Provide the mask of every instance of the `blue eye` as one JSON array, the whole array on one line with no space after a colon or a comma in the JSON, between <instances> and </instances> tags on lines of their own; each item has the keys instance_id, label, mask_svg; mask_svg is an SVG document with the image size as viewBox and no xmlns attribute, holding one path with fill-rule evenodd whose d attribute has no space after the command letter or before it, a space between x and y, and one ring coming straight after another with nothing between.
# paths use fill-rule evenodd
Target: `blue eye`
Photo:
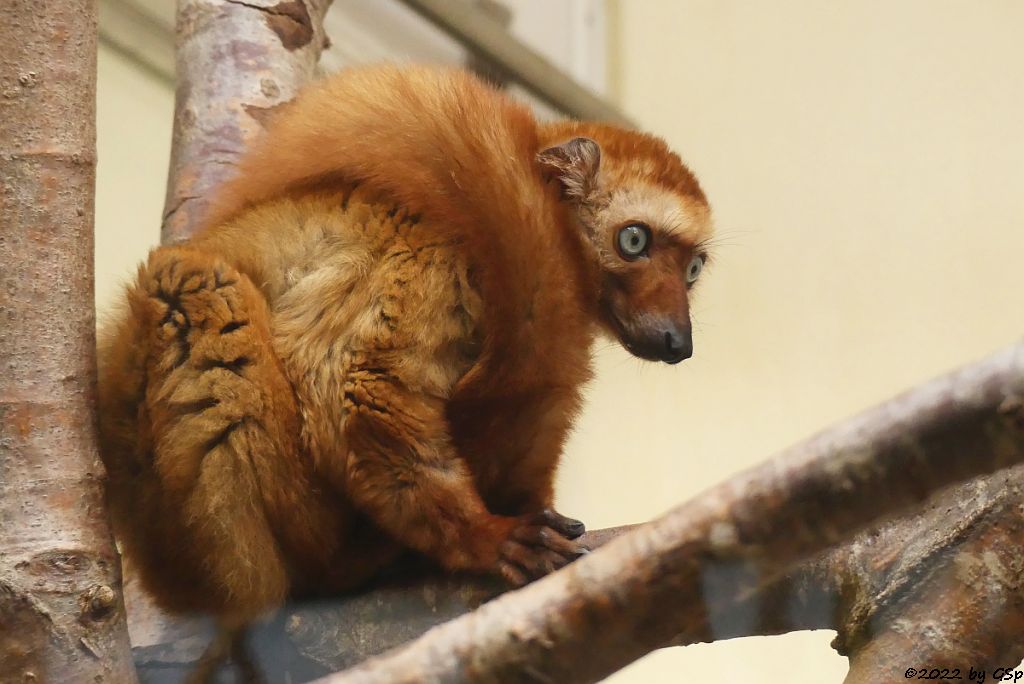
<instances>
[{"instance_id":1,"label":"blue eye","mask_svg":"<svg viewBox=\"0 0 1024 684\"><path fill-rule=\"evenodd\" d=\"M650 241L650 232L648 227L639 223L625 226L619 231L617 240L618 248L621 256L626 259L631 260L638 258L646 254Z\"/></svg>"},{"instance_id":2,"label":"blue eye","mask_svg":"<svg viewBox=\"0 0 1024 684\"><path fill-rule=\"evenodd\" d=\"M693 284L698 278L702 270L704 263L704 257L697 255L692 258L687 268L686 279L688 284Z\"/></svg>"}]
</instances>

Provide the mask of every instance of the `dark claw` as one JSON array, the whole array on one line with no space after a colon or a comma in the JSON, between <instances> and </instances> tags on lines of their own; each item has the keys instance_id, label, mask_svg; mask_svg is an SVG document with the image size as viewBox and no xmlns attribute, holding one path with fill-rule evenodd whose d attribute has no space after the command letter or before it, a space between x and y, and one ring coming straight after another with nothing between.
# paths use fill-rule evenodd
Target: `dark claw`
<instances>
[{"instance_id":1,"label":"dark claw","mask_svg":"<svg viewBox=\"0 0 1024 684\"><path fill-rule=\"evenodd\" d=\"M586 530L584 523L581 521L573 519L567 519L567 524L564 532L568 538L575 539L583 535Z\"/></svg>"},{"instance_id":2,"label":"dark claw","mask_svg":"<svg viewBox=\"0 0 1024 684\"><path fill-rule=\"evenodd\" d=\"M568 539L575 539L583 535L586 530L584 523L578 520L566 517L550 509L544 509L536 516L542 524L553 529Z\"/></svg>"}]
</instances>

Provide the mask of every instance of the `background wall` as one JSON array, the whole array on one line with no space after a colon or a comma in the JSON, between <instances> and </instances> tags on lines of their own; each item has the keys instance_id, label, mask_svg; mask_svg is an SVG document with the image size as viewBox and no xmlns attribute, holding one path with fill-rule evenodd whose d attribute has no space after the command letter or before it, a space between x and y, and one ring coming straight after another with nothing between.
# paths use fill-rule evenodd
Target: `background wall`
<instances>
[{"instance_id":1,"label":"background wall","mask_svg":"<svg viewBox=\"0 0 1024 684\"><path fill-rule=\"evenodd\" d=\"M674 368L641 364L611 345L603 345L587 408L570 446L560 484L561 509L599 527L646 520L798 439L921 380L1010 343L1021 336L1024 239L1024 46L1019 37L1024 5L1013 0L866 0L824 3L812 0L610 0L608 21L613 95L644 127L665 136L698 173L714 206L721 236L716 262L703 276L695 311L696 357ZM157 238L169 146L173 94L168 83L107 49L100 52L97 300L101 311ZM825 632L729 642L655 654L611 679L618 684L654 684L700 680L806 684L841 681L846 663L827 647L832 635Z\"/></svg>"},{"instance_id":2,"label":"background wall","mask_svg":"<svg viewBox=\"0 0 1024 684\"><path fill-rule=\"evenodd\" d=\"M100 318L117 297L151 247L158 245L169 161L174 100L173 85L138 67L135 62L101 44L98 59L97 138L98 154L96 212L96 301Z\"/></svg>"},{"instance_id":3,"label":"background wall","mask_svg":"<svg viewBox=\"0 0 1024 684\"><path fill-rule=\"evenodd\" d=\"M1024 79L1023 4L1009 0L860 0L851 3L810 0L616 0L610 6L612 91L619 103L645 127L666 137L698 173L715 209L721 238L716 263L702 275L696 314L695 358L673 368L642 366L615 349L601 355L599 375L562 474L561 508L596 527L646 519L820 428L917 382L1013 342L1024 332ZM846 662L829 651L830 632L698 646L653 655L612 679L616 682L742 681L816 684L841 681Z\"/></svg>"}]
</instances>

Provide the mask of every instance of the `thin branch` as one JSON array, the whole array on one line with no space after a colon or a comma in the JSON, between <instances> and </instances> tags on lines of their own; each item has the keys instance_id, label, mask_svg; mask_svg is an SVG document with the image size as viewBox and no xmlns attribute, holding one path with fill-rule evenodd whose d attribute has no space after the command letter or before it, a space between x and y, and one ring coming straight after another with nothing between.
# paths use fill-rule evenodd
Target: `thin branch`
<instances>
[{"instance_id":1,"label":"thin branch","mask_svg":"<svg viewBox=\"0 0 1024 684\"><path fill-rule=\"evenodd\" d=\"M400 574L354 594L315 601L289 604L268 623L255 626L250 635L253 651L267 681L304 681L355 665L420 636L427 630L476 609L508 589L500 580L474 575L441 575L410 567ZM828 558L805 565L743 599L717 594L723 603L708 606L709 620L705 629L695 629L674 639L672 646L746 636L835 627L838 621L828 608L838 605L838 588ZM129 581L126 591L136 664L142 676L188 675L212 635L212 623L192 618L173 618L159 612L137 584ZM582 541L592 550L640 526L632 525L587 532Z\"/></svg>"}]
</instances>

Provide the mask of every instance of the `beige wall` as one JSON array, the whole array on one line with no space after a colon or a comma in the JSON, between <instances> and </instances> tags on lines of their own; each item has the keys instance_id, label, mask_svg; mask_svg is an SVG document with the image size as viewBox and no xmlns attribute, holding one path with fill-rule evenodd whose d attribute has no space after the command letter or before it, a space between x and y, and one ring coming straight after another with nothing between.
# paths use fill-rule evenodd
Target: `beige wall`
<instances>
[{"instance_id":1,"label":"beige wall","mask_svg":"<svg viewBox=\"0 0 1024 684\"><path fill-rule=\"evenodd\" d=\"M150 248L158 243L170 149L173 108L173 90L171 85L138 68L136 64L101 45L98 63L97 136L98 158L96 212L96 295L97 309L101 317Z\"/></svg>"},{"instance_id":2,"label":"beige wall","mask_svg":"<svg viewBox=\"0 0 1024 684\"><path fill-rule=\"evenodd\" d=\"M579 424L561 480L563 510L600 526L650 518L813 431L928 377L1013 342L1024 332L1024 40L1024 3L1006 1L886 0L829 3L818 0L621 0L611 2L613 90L622 106L647 128L665 136L695 168L716 210L722 243L699 293L695 358L675 368L642 366L615 349L603 354L587 412ZM652 656L612 680L648 684L702 681L805 683L841 682L846 662L828 650L831 632L701 646Z\"/></svg>"}]
</instances>

